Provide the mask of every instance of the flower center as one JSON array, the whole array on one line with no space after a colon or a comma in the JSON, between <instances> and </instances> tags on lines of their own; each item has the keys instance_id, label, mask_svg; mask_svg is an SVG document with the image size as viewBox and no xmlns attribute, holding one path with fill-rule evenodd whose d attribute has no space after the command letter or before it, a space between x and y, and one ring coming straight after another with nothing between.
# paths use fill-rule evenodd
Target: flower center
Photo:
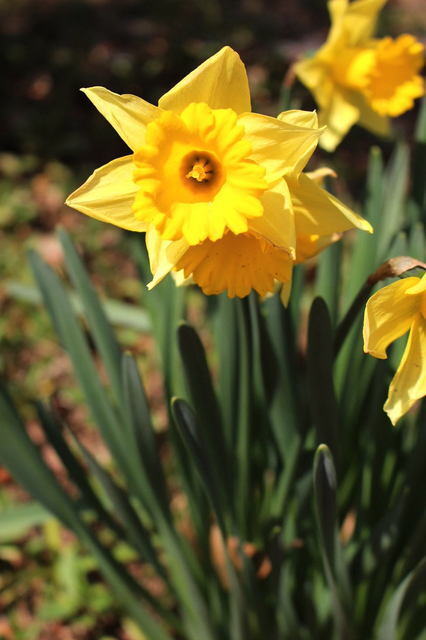
<instances>
[{"instance_id":1,"label":"flower center","mask_svg":"<svg viewBox=\"0 0 426 640\"><path fill-rule=\"evenodd\" d=\"M207 160L203 158L201 160L197 158L194 163L191 170L186 174L186 178L190 178L202 183L211 180L213 173L213 165Z\"/></svg>"},{"instance_id":2,"label":"flower center","mask_svg":"<svg viewBox=\"0 0 426 640\"><path fill-rule=\"evenodd\" d=\"M191 189L197 189L216 186L220 179L221 175L221 168L219 163L213 155L205 151L193 151L183 158L181 169L181 175L185 183L189 180L189 185Z\"/></svg>"},{"instance_id":3,"label":"flower center","mask_svg":"<svg viewBox=\"0 0 426 640\"><path fill-rule=\"evenodd\" d=\"M248 219L263 216L262 194L270 187L265 178L266 169L251 158L252 146L245 134L245 129L238 121L238 115L231 109L211 109L206 103L190 103L180 114L170 111L162 111L159 117L149 123L146 129L144 145L134 153L135 170L133 179L139 188L132 207L136 218L154 226L163 240L177 240L184 238L191 245L196 245L207 238L214 242L219 239L229 230L236 234L248 231Z\"/></svg>"}]
</instances>

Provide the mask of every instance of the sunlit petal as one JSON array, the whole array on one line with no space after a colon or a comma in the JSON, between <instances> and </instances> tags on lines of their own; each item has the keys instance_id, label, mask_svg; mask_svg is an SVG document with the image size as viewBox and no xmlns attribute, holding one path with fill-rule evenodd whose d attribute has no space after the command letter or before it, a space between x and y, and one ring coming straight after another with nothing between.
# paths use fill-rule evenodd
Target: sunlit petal
<instances>
[{"instance_id":1,"label":"sunlit petal","mask_svg":"<svg viewBox=\"0 0 426 640\"><path fill-rule=\"evenodd\" d=\"M354 212L342 202L322 188L305 174L301 174L298 179L289 178L288 182L292 199L295 217L296 233L308 235L314 234L319 235L327 235L347 230L355 227L372 233L372 227L366 220Z\"/></svg>"},{"instance_id":2,"label":"sunlit petal","mask_svg":"<svg viewBox=\"0 0 426 640\"><path fill-rule=\"evenodd\" d=\"M297 62L294 67L295 72L300 81L311 91L319 107L326 109L331 102L334 91L334 84L330 76L330 72L329 67L320 60L315 57Z\"/></svg>"},{"instance_id":3,"label":"sunlit petal","mask_svg":"<svg viewBox=\"0 0 426 640\"><path fill-rule=\"evenodd\" d=\"M358 124L373 133L380 136L386 137L390 135L391 131L391 122L389 117L382 116L375 112L367 102L365 98L362 94L355 94L354 91L351 97L352 102L359 110L359 117Z\"/></svg>"},{"instance_id":4,"label":"sunlit petal","mask_svg":"<svg viewBox=\"0 0 426 640\"><path fill-rule=\"evenodd\" d=\"M426 274L420 279L416 279L417 281L412 287L407 290L407 294L410 295L415 295L419 294L426 293Z\"/></svg>"},{"instance_id":5,"label":"sunlit petal","mask_svg":"<svg viewBox=\"0 0 426 640\"><path fill-rule=\"evenodd\" d=\"M379 12L388 0L359 0L349 3L342 23L342 27L345 31L347 35L349 45L354 47L370 39L373 35L375 31Z\"/></svg>"},{"instance_id":6,"label":"sunlit petal","mask_svg":"<svg viewBox=\"0 0 426 640\"><path fill-rule=\"evenodd\" d=\"M386 351L389 345L408 331L419 309L419 295L407 295L407 291L417 283L418 279L413 277L398 280L376 292L368 301L365 309L363 335L364 339L364 351L378 358L383 359L387 357Z\"/></svg>"},{"instance_id":7,"label":"sunlit petal","mask_svg":"<svg viewBox=\"0 0 426 640\"><path fill-rule=\"evenodd\" d=\"M132 207L137 188L132 178L134 167L131 156L126 156L114 160L96 170L85 183L72 193L66 200L67 205L85 214L104 222L110 223L122 228L134 231L145 231L148 225L135 218Z\"/></svg>"},{"instance_id":8,"label":"sunlit petal","mask_svg":"<svg viewBox=\"0 0 426 640\"><path fill-rule=\"evenodd\" d=\"M81 89L100 112L114 128L121 137L132 150L135 150L143 144L146 125L160 114L161 110L157 107L136 96L129 94L120 95L112 92L102 87L90 87Z\"/></svg>"},{"instance_id":9,"label":"sunlit petal","mask_svg":"<svg viewBox=\"0 0 426 640\"><path fill-rule=\"evenodd\" d=\"M390 385L389 390L388 398L384 406L384 409L394 425L414 404L418 400L426 395L426 320L418 313L412 324L408 341L402 359L395 375Z\"/></svg>"},{"instance_id":10,"label":"sunlit petal","mask_svg":"<svg viewBox=\"0 0 426 640\"><path fill-rule=\"evenodd\" d=\"M150 227L147 231L145 238L151 271L153 274L153 278L147 285L148 289L151 289L164 279L173 268L186 251L189 245L182 239L178 241L168 241L162 240L159 234L154 227Z\"/></svg>"},{"instance_id":11,"label":"sunlit petal","mask_svg":"<svg viewBox=\"0 0 426 640\"><path fill-rule=\"evenodd\" d=\"M296 263L301 263L316 255L321 251L340 239L342 234L336 233L322 236L322 235L313 234L307 235L298 233L296 237L296 244L297 248L296 257Z\"/></svg>"},{"instance_id":12,"label":"sunlit petal","mask_svg":"<svg viewBox=\"0 0 426 640\"><path fill-rule=\"evenodd\" d=\"M333 151L350 129L358 120L360 113L359 109L351 100L351 92L341 89L336 88L328 105L325 109L321 110L319 114L319 124L327 126L324 132L321 136L319 144L323 148L328 151Z\"/></svg>"},{"instance_id":13,"label":"sunlit petal","mask_svg":"<svg viewBox=\"0 0 426 640\"><path fill-rule=\"evenodd\" d=\"M223 47L219 52L209 58L184 78L161 98L159 102L159 107L181 113L191 102L204 102L214 109L225 108L231 108L237 113L242 113L251 110L249 86L244 65L236 52L229 47Z\"/></svg>"},{"instance_id":14,"label":"sunlit petal","mask_svg":"<svg viewBox=\"0 0 426 640\"><path fill-rule=\"evenodd\" d=\"M318 116L316 111L292 110L289 110L282 112L278 115L278 119L283 122L294 125L307 128L314 129L318 129Z\"/></svg>"},{"instance_id":15,"label":"sunlit petal","mask_svg":"<svg viewBox=\"0 0 426 640\"><path fill-rule=\"evenodd\" d=\"M264 193L261 199L264 209L264 215L258 218L254 218L249 221L249 230L253 231L262 236L278 247L285 249L294 259L296 245L294 216L290 193L287 185L285 181L281 180L274 188Z\"/></svg>"},{"instance_id":16,"label":"sunlit petal","mask_svg":"<svg viewBox=\"0 0 426 640\"><path fill-rule=\"evenodd\" d=\"M284 121L281 113L280 120L270 117L257 114L245 114L239 118L239 123L243 124L248 139L251 143L253 150L251 158L266 168L266 179L275 180L280 178L284 175L300 173L308 161L316 147L322 131L321 129L298 126Z\"/></svg>"}]
</instances>

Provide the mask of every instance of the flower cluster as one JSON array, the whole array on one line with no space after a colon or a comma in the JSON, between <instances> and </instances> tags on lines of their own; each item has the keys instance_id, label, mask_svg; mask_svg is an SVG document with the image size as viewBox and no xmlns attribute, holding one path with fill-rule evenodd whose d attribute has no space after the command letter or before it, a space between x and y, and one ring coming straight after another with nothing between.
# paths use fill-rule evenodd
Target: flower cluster
<instances>
[{"instance_id":1,"label":"flower cluster","mask_svg":"<svg viewBox=\"0 0 426 640\"><path fill-rule=\"evenodd\" d=\"M115 160L96 170L90 178L67 199L68 205L90 216L133 231L144 231L153 277L149 287L154 286L171 271L179 275L180 282L190 279L209 295L227 291L229 297L244 297L253 289L263 297L281 285L283 302L288 300L294 263L308 258L338 238L340 233L353 227L372 232L370 224L321 187L321 179L329 170L310 173L303 172L323 130L318 126L317 113L294 110L281 113L275 118L252 113L246 71L237 53L227 46L198 67L161 98L157 107L133 95L118 95L100 86L82 90L129 146L133 153Z\"/></svg>"},{"instance_id":2,"label":"flower cluster","mask_svg":"<svg viewBox=\"0 0 426 640\"><path fill-rule=\"evenodd\" d=\"M387 135L390 129L389 118L398 116L413 107L414 100L424 94L424 82L419 73L424 65L424 46L411 35L404 34L395 39L388 37L381 39L373 39L379 11L388 0L329 0L328 5L331 21L331 28L326 42L312 57L295 64L296 75L312 92L320 109L319 120L321 125L328 125L319 143L328 151L333 151L352 126L357 123L379 135Z\"/></svg>"},{"instance_id":3,"label":"flower cluster","mask_svg":"<svg viewBox=\"0 0 426 640\"><path fill-rule=\"evenodd\" d=\"M418 73L423 64L423 46L407 34L395 39L372 39L378 12L386 0L329 0L332 27L326 43L314 57L296 64L296 74L313 91L321 113L294 110L284 112L274 118L252 112L246 71L237 53L227 46L199 66L162 97L157 107L134 95L119 95L99 86L82 90L133 151L99 168L67 200L68 205L92 217L135 232L144 232L152 274L151 289L172 271L177 284L194 282L208 295L226 291L229 297L244 297L254 290L262 297L280 288L283 304L288 302L294 264L308 259L339 238L342 232L352 228L373 232L369 223L321 187L323 178L334 173L325 167L314 172L303 172L319 141L327 150L333 150L355 121L378 133L388 132L389 118L408 110L425 89ZM409 330L409 340L400 366L391 384L385 410L394 424L426 391L426 278L407 278L377 292L367 304L364 328L364 349L378 358L385 358L388 344Z\"/></svg>"}]
</instances>

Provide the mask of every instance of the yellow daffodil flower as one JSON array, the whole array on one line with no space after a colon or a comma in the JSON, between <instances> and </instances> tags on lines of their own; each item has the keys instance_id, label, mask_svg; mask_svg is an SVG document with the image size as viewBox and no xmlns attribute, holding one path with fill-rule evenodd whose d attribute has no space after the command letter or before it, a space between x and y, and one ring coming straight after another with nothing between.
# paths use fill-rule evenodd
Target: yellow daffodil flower
<instances>
[{"instance_id":1,"label":"yellow daffodil flower","mask_svg":"<svg viewBox=\"0 0 426 640\"><path fill-rule=\"evenodd\" d=\"M387 0L329 0L328 5L331 21L331 27L327 41L310 59L303 60L295 65L296 75L313 94L320 108L319 117L320 124L328 126L320 140L320 145L328 151L333 151L352 126L357 123L379 135L389 134L389 117L396 117L413 107L414 100L424 95L424 82L419 73L424 65L424 46L412 36L405 34L395 38L373 39L378 13Z\"/></svg>"},{"instance_id":2,"label":"yellow daffodil flower","mask_svg":"<svg viewBox=\"0 0 426 640\"><path fill-rule=\"evenodd\" d=\"M152 226L147 232L146 239L153 279L147 287L153 288L172 270L177 273L179 285L189 280L196 283L207 294L217 294L226 290L229 297L244 297L253 289L263 296L275 290L277 283L282 285L281 296L283 303L287 304L290 292L293 265L312 256L338 238L341 232L354 228L372 231L370 224L321 187L323 176L333 174L328 168L309 173L301 172L307 161L307 155L302 155L296 160L291 156L280 180L262 196L266 210L272 213L250 220L248 232L238 234L227 231L221 239L214 241L207 239L196 245L190 245L184 238L177 241L164 240L156 228ZM316 112L288 111L278 115L279 122L306 127L306 136L310 137L309 131L318 130ZM273 201L281 202L281 197L285 206L274 208ZM287 241L283 243L283 220L286 227ZM285 251L285 246L295 246L295 252Z\"/></svg>"},{"instance_id":3,"label":"yellow daffodil flower","mask_svg":"<svg viewBox=\"0 0 426 640\"><path fill-rule=\"evenodd\" d=\"M274 289L277 283L288 283L282 298L288 298L293 263L297 258L297 237L304 245L303 256L311 255L327 244L331 235L355 227L371 231L368 223L320 187L316 180L302 171L314 151L321 133L315 112L288 111L275 118L251 113L248 81L244 66L236 52L227 46L202 64L161 98L158 108L133 95L118 95L100 87L85 89L85 93L133 151L132 155L119 158L96 170L90 178L66 200L67 204L90 216L133 231L145 231L153 276L152 287L171 270L179 273L180 281L191 277L208 295L227 290L229 296L245 297L253 288L262 296Z\"/></svg>"},{"instance_id":4,"label":"yellow daffodil flower","mask_svg":"<svg viewBox=\"0 0 426 640\"><path fill-rule=\"evenodd\" d=\"M100 87L82 90L132 149L133 154L115 160L95 171L88 181L67 198L67 204L88 215L134 231L144 231L153 225L163 240L184 241L193 247L206 240L215 242L229 232L238 235L270 227L266 239L291 255L295 254L294 227L286 188L276 188L282 176L288 171L299 172L313 152L321 131L304 125L304 118L295 118L290 122L250 112L250 97L246 71L237 53L228 47L224 47L181 81L160 99L158 108L133 95L118 95Z\"/></svg>"},{"instance_id":5,"label":"yellow daffodil flower","mask_svg":"<svg viewBox=\"0 0 426 640\"><path fill-rule=\"evenodd\" d=\"M397 281L379 290L367 302L364 319L364 351L379 359L385 359L388 346L396 339L409 332L408 341L401 361L390 386L384 409L394 425L413 405L416 401L426 395L426 274L422 278L408 277Z\"/></svg>"}]
</instances>

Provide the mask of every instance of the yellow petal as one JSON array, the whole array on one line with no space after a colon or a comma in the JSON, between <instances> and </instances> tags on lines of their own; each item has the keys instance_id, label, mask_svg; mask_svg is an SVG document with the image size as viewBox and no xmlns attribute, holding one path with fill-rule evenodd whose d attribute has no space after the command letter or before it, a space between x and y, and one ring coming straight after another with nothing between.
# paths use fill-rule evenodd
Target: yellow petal
<instances>
[{"instance_id":1,"label":"yellow petal","mask_svg":"<svg viewBox=\"0 0 426 640\"><path fill-rule=\"evenodd\" d=\"M331 78L329 65L325 65L318 57L298 61L294 66L294 71L299 79L312 93L318 105L322 108L326 108L330 103L334 90L334 83Z\"/></svg>"},{"instance_id":2,"label":"yellow petal","mask_svg":"<svg viewBox=\"0 0 426 640\"><path fill-rule=\"evenodd\" d=\"M319 143L321 147L328 151L333 151L353 125L356 123L360 115L359 109L352 101L352 92L342 89L336 87L328 106L320 111L319 116L319 121L321 125L325 125L326 128L320 139Z\"/></svg>"},{"instance_id":3,"label":"yellow petal","mask_svg":"<svg viewBox=\"0 0 426 640\"><path fill-rule=\"evenodd\" d=\"M318 129L318 116L316 111L292 110L289 110L282 112L278 115L278 119L283 122L291 124L298 126L305 127L312 129Z\"/></svg>"},{"instance_id":4,"label":"yellow petal","mask_svg":"<svg viewBox=\"0 0 426 640\"><path fill-rule=\"evenodd\" d=\"M386 351L389 345L408 331L419 309L419 296L407 295L409 288L418 282L418 278L410 277L398 280L376 292L368 301L365 309L363 333L364 341L364 351L378 358L383 359L387 357Z\"/></svg>"},{"instance_id":5,"label":"yellow petal","mask_svg":"<svg viewBox=\"0 0 426 640\"><path fill-rule=\"evenodd\" d=\"M375 31L379 12L388 0L357 0L349 4L343 19L343 27L346 32L348 40L347 39L348 46L354 47L362 44L371 39Z\"/></svg>"},{"instance_id":6,"label":"yellow petal","mask_svg":"<svg viewBox=\"0 0 426 640\"><path fill-rule=\"evenodd\" d=\"M185 278L184 270L180 270L178 271L172 271L171 274L175 283L175 285L179 287L182 286L186 286L194 283L192 276L186 277Z\"/></svg>"},{"instance_id":7,"label":"yellow petal","mask_svg":"<svg viewBox=\"0 0 426 640\"><path fill-rule=\"evenodd\" d=\"M390 118L387 116L382 116L375 112L367 102L365 96L360 93L353 92L351 98L352 104L358 108L359 114L358 124L377 135L385 137L389 136L391 132Z\"/></svg>"},{"instance_id":8,"label":"yellow petal","mask_svg":"<svg viewBox=\"0 0 426 640\"><path fill-rule=\"evenodd\" d=\"M145 237L151 271L153 274L153 278L146 287L150 290L164 279L187 250L189 246L187 242L183 239L176 241L168 241L162 240L159 234L153 226L150 226Z\"/></svg>"},{"instance_id":9,"label":"yellow petal","mask_svg":"<svg viewBox=\"0 0 426 640\"><path fill-rule=\"evenodd\" d=\"M321 236L315 234L307 235L298 233L296 239L297 246L296 257L296 263L301 263L318 254L318 253L332 244L340 240L341 234L337 233Z\"/></svg>"},{"instance_id":10,"label":"yellow petal","mask_svg":"<svg viewBox=\"0 0 426 640\"><path fill-rule=\"evenodd\" d=\"M397 117L414 106L414 100L424 95L425 91L424 82L419 73L424 65L424 46L412 36L408 34L403 34L395 39L389 37L379 40L374 50L374 64L370 73L369 81L364 90L367 101L376 112L383 116Z\"/></svg>"},{"instance_id":11,"label":"yellow petal","mask_svg":"<svg viewBox=\"0 0 426 640\"><path fill-rule=\"evenodd\" d=\"M244 126L247 137L254 148L250 157L266 169L266 179L272 181L279 179L284 175L300 173L308 161L316 147L322 131L321 129L297 126L278 119L258 114L244 114L237 121Z\"/></svg>"},{"instance_id":12,"label":"yellow petal","mask_svg":"<svg viewBox=\"0 0 426 640\"><path fill-rule=\"evenodd\" d=\"M389 388L388 398L384 406L384 409L388 415L393 425L413 406L415 402L426 395L426 320L418 313L412 324L407 344L400 364Z\"/></svg>"},{"instance_id":13,"label":"yellow petal","mask_svg":"<svg viewBox=\"0 0 426 640\"><path fill-rule=\"evenodd\" d=\"M229 47L223 47L219 52L209 58L183 79L162 97L158 103L161 108L181 113L190 103L207 103L212 109L231 108L237 113L242 113L251 110L250 95L247 76L244 65L236 52Z\"/></svg>"},{"instance_id":14,"label":"yellow petal","mask_svg":"<svg viewBox=\"0 0 426 640\"><path fill-rule=\"evenodd\" d=\"M264 239L250 233L236 234L229 232L216 242L207 240L197 245L189 247L182 259L176 265L177 270L184 269L186 277L192 275L194 282L208 295L215 295L226 290L228 297L245 297L254 288L261 297L275 290L276 282L284 282L290 279L293 262L287 252L276 247Z\"/></svg>"},{"instance_id":15,"label":"yellow petal","mask_svg":"<svg viewBox=\"0 0 426 640\"><path fill-rule=\"evenodd\" d=\"M129 94L120 95L112 92L102 87L90 87L81 89L99 111L103 115L132 150L138 149L144 143L144 134L146 125L152 120L160 115L161 110L157 107L136 96Z\"/></svg>"},{"instance_id":16,"label":"yellow petal","mask_svg":"<svg viewBox=\"0 0 426 640\"><path fill-rule=\"evenodd\" d=\"M85 183L72 193L66 200L67 205L89 216L104 222L110 223L122 228L138 232L146 230L146 224L136 219L132 210L132 205L138 188L132 180L134 166L130 155L115 160L95 170Z\"/></svg>"},{"instance_id":17,"label":"yellow petal","mask_svg":"<svg viewBox=\"0 0 426 640\"><path fill-rule=\"evenodd\" d=\"M379 11L388 0L356 0L352 2L348 2L348 0L329 0L328 7L331 22L331 26L328 38L326 44L322 47L321 52L322 57L331 56L335 53L337 47L344 42L346 46L355 47L363 44L371 38L375 30Z\"/></svg>"},{"instance_id":18,"label":"yellow petal","mask_svg":"<svg viewBox=\"0 0 426 640\"><path fill-rule=\"evenodd\" d=\"M411 295L415 295L419 294L426 293L426 274L424 275L423 275L421 279L417 279L417 281L408 291L407 289L407 294Z\"/></svg>"},{"instance_id":19,"label":"yellow petal","mask_svg":"<svg viewBox=\"0 0 426 640\"><path fill-rule=\"evenodd\" d=\"M345 26L345 15L347 11L349 3L348 0L329 0L327 4L331 23L329 33L326 42L317 53L317 57L325 61L332 59L337 49L347 38Z\"/></svg>"},{"instance_id":20,"label":"yellow petal","mask_svg":"<svg viewBox=\"0 0 426 640\"><path fill-rule=\"evenodd\" d=\"M298 179L289 178L288 183L292 199L295 217L296 233L308 235L315 234L321 236L344 231L355 227L372 233L372 226L363 218L354 212L339 200L322 188L305 174L301 174Z\"/></svg>"},{"instance_id":21,"label":"yellow petal","mask_svg":"<svg viewBox=\"0 0 426 640\"><path fill-rule=\"evenodd\" d=\"M295 256L295 249L296 245L294 217L291 198L287 184L284 180L280 180L273 188L264 193L261 199L264 210L263 216L249 220L249 229L262 236L278 247L285 249L293 259Z\"/></svg>"}]
</instances>

